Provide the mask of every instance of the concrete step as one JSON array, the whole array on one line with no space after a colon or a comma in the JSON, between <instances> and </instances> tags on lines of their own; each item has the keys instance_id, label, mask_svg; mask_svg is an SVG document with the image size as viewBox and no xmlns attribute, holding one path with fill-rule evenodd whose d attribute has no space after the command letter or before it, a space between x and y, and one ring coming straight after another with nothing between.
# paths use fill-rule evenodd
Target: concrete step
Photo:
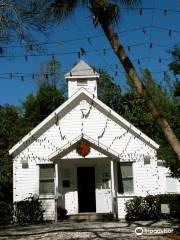
<instances>
[{"instance_id":1,"label":"concrete step","mask_svg":"<svg viewBox=\"0 0 180 240\"><path fill-rule=\"evenodd\" d=\"M84 221L88 220L86 221L98 221L113 220L114 218L112 213L81 213L77 214L67 215L67 218L70 220L81 221L85 220Z\"/></svg>"}]
</instances>

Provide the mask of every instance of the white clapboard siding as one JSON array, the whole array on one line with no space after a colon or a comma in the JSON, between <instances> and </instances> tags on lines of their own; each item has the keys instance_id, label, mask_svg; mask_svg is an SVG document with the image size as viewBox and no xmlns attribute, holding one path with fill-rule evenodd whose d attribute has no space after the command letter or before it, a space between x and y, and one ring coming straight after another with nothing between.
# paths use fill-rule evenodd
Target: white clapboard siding
<instances>
[{"instance_id":1,"label":"white clapboard siding","mask_svg":"<svg viewBox=\"0 0 180 240\"><path fill-rule=\"evenodd\" d=\"M117 152L120 157L120 161L131 161L135 162L134 167L134 195L145 195L156 191L155 187L157 179L155 177L155 163L156 159L155 154L157 151L138 137L132 134L131 129L126 129L122 123L122 125L114 121L111 116L106 114L95 107L90 105L87 101L82 102L83 100L73 107L75 108L70 108L69 112L60 118L57 123L49 127L38 139L27 146L14 160L14 180L15 184L14 195L14 200L18 201L28 196L29 193L35 193L39 194L39 172L37 163L44 163L49 162L48 158L53 153L72 141L83 133L96 141ZM72 168L73 163L68 161L66 166L65 160L68 158L79 158L75 150L74 150L65 156L64 155L64 160L60 160L59 165L59 175L58 204L68 209L70 214L78 213L78 204L77 179L75 170L77 166L72 169L72 186L70 190L62 189L62 178L61 174L64 168ZM96 189L97 212L107 211L108 212L112 211L111 198L110 194L111 190L99 189L98 185L101 185L101 182L97 180L101 173L96 170L96 178L97 182ZM103 161L100 163L100 157L105 157L100 153L92 148L89 158L95 158L91 161L95 161L93 166L98 169L98 164L101 164L99 169L103 169ZM54 200L44 199L43 202L44 206L48 204L45 214L48 219L54 216ZM144 166L143 155L150 155L152 160L151 166ZM28 159L29 167L26 169L22 169L21 159ZM107 209L104 207L101 209L100 199L106 202ZM123 214L122 205L119 205L119 214ZM82 118L82 112L89 115L87 118ZM84 163L80 159L79 166Z\"/></svg>"},{"instance_id":2,"label":"white clapboard siding","mask_svg":"<svg viewBox=\"0 0 180 240\"><path fill-rule=\"evenodd\" d=\"M117 198L118 210L118 219L124 219L126 214L126 210L125 205L127 201L133 199L133 197L119 197Z\"/></svg>"},{"instance_id":3,"label":"white clapboard siding","mask_svg":"<svg viewBox=\"0 0 180 240\"><path fill-rule=\"evenodd\" d=\"M149 194L155 194L157 191L156 186L157 188L157 179L154 168L153 166L150 166L151 164L148 166L144 166L143 164L139 163L135 163L134 166L134 182L135 194L139 196L145 195L143 196L145 196Z\"/></svg>"},{"instance_id":4,"label":"white clapboard siding","mask_svg":"<svg viewBox=\"0 0 180 240\"><path fill-rule=\"evenodd\" d=\"M53 199L40 199L42 202L42 206L44 210L44 214L43 217L44 215L44 220L47 221L47 220L51 220L55 219L55 200Z\"/></svg>"},{"instance_id":5,"label":"white clapboard siding","mask_svg":"<svg viewBox=\"0 0 180 240\"><path fill-rule=\"evenodd\" d=\"M77 79L70 80L69 78L68 83L68 97L70 97L75 93L81 88L83 87L84 88L89 92L95 94L93 95L97 96L97 81L94 79L88 79L87 82L87 86L78 86L77 83Z\"/></svg>"},{"instance_id":6,"label":"white clapboard siding","mask_svg":"<svg viewBox=\"0 0 180 240\"><path fill-rule=\"evenodd\" d=\"M36 194L40 193L38 191L38 167L36 163L34 162L28 162L28 168L22 168L22 165L20 161L14 161L13 165L14 165L13 183L14 185L14 201L20 201L30 196L30 194Z\"/></svg>"}]
</instances>

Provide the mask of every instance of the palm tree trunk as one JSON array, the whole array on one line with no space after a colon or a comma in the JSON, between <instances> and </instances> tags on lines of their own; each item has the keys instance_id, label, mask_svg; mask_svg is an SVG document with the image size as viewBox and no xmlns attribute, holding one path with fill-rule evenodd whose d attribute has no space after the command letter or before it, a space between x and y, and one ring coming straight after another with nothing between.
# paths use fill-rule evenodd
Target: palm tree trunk
<instances>
[{"instance_id":1,"label":"palm tree trunk","mask_svg":"<svg viewBox=\"0 0 180 240\"><path fill-rule=\"evenodd\" d=\"M147 90L145 86L140 79L132 63L126 54L126 53L117 36L114 32L111 25L106 23L106 24L100 22L104 32L108 39L115 53L120 61L135 87L138 93L141 95L149 109L154 119L159 125L168 141L174 151L177 155L179 160L180 160L180 143L171 127L170 126L168 122L154 104L150 95Z\"/></svg>"}]
</instances>

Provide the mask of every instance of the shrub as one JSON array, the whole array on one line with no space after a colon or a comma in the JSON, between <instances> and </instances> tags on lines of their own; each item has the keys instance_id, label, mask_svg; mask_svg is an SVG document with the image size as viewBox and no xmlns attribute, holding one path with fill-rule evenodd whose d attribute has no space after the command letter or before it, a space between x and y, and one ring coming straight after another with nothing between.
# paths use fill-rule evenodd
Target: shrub
<instances>
[{"instance_id":1,"label":"shrub","mask_svg":"<svg viewBox=\"0 0 180 240\"><path fill-rule=\"evenodd\" d=\"M9 204L2 201L0 201L0 225L3 225L10 224L12 221L13 216L12 211L12 205Z\"/></svg>"},{"instance_id":2,"label":"shrub","mask_svg":"<svg viewBox=\"0 0 180 240\"><path fill-rule=\"evenodd\" d=\"M64 219L68 216L66 216L68 211L65 209L61 207L58 207L57 210L58 214L58 218L60 219Z\"/></svg>"},{"instance_id":3,"label":"shrub","mask_svg":"<svg viewBox=\"0 0 180 240\"><path fill-rule=\"evenodd\" d=\"M133 199L126 202L126 212L127 210L126 219L129 220L146 220L159 219L160 217L158 206L157 201L156 203L155 197L150 195L144 198L142 197L136 197Z\"/></svg>"},{"instance_id":4,"label":"shrub","mask_svg":"<svg viewBox=\"0 0 180 240\"><path fill-rule=\"evenodd\" d=\"M170 210L170 217L179 219L180 221L180 194L161 194L156 196L157 198L158 203L159 201L159 205L162 204L169 204Z\"/></svg>"},{"instance_id":5,"label":"shrub","mask_svg":"<svg viewBox=\"0 0 180 240\"><path fill-rule=\"evenodd\" d=\"M127 212L126 216L126 220L158 220L161 218L167 217L167 215L165 215L161 214L161 204L169 204L170 209L170 213L169 217L174 218L180 219L180 194L162 194L158 195L154 195L156 196L149 195L145 197L136 197L133 199L126 202L126 212Z\"/></svg>"},{"instance_id":6,"label":"shrub","mask_svg":"<svg viewBox=\"0 0 180 240\"><path fill-rule=\"evenodd\" d=\"M42 203L37 196L31 196L25 199L26 200L20 201L15 203L15 211L14 215L16 219L17 222L22 225L27 224L42 223L43 221L43 213L44 211L42 207Z\"/></svg>"}]
</instances>

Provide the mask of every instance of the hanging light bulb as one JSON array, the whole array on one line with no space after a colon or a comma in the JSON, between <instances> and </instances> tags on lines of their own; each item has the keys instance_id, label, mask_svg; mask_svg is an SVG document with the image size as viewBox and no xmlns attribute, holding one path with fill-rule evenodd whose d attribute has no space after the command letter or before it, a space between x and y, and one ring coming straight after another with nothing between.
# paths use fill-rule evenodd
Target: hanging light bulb
<instances>
[{"instance_id":1,"label":"hanging light bulb","mask_svg":"<svg viewBox=\"0 0 180 240\"><path fill-rule=\"evenodd\" d=\"M167 9L164 9L163 14L163 16L167 16L168 14L168 13Z\"/></svg>"},{"instance_id":2,"label":"hanging light bulb","mask_svg":"<svg viewBox=\"0 0 180 240\"><path fill-rule=\"evenodd\" d=\"M168 34L170 38L172 35L172 30L169 30Z\"/></svg>"},{"instance_id":3,"label":"hanging light bulb","mask_svg":"<svg viewBox=\"0 0 180 240\"><path fill-rule=\"evenodd\" d=\"M141 7L139 11L140 16L142 16L143 12L143 9Z\"/></svg>"},{"instance_id":4,"label":"hanging light bulb","mask_svg":"<svg viewBox=\"0 0 180 240\"><path fill-rule=\"evenodd\" d=\"M142 30L145 35L146 33L146 29L144 27Z\"/></svg>"},{"instance_id":5,"label":"hanging light bulb","mask_svg":"<svg viewBox=\"0 0 180 240\"><path fill-rule=\"evenodd\" d=\"M91 44L91 38L89 36L87 39L89 44Z\"/></svg>"},{"instance_id":6,"label":"hanging light bulb","mask_svg":"<svg viewBox=\"0 0 180 240\"><path fill-rule=\"evenodd\" d=\"M52 55L52 59L54 62L55 58L54 54L52 54Z\"/></svg>"},{"instance_id":7,"label":"hanging light bulb","mask_svg":"<svg viewBox=\"0 0 180 240\"><path fill-rule=\"evenodd\" d=\"M85 50L81 47L80 48L81 54L82 56L86 54Z\"/></svg>"}]
</instances>

